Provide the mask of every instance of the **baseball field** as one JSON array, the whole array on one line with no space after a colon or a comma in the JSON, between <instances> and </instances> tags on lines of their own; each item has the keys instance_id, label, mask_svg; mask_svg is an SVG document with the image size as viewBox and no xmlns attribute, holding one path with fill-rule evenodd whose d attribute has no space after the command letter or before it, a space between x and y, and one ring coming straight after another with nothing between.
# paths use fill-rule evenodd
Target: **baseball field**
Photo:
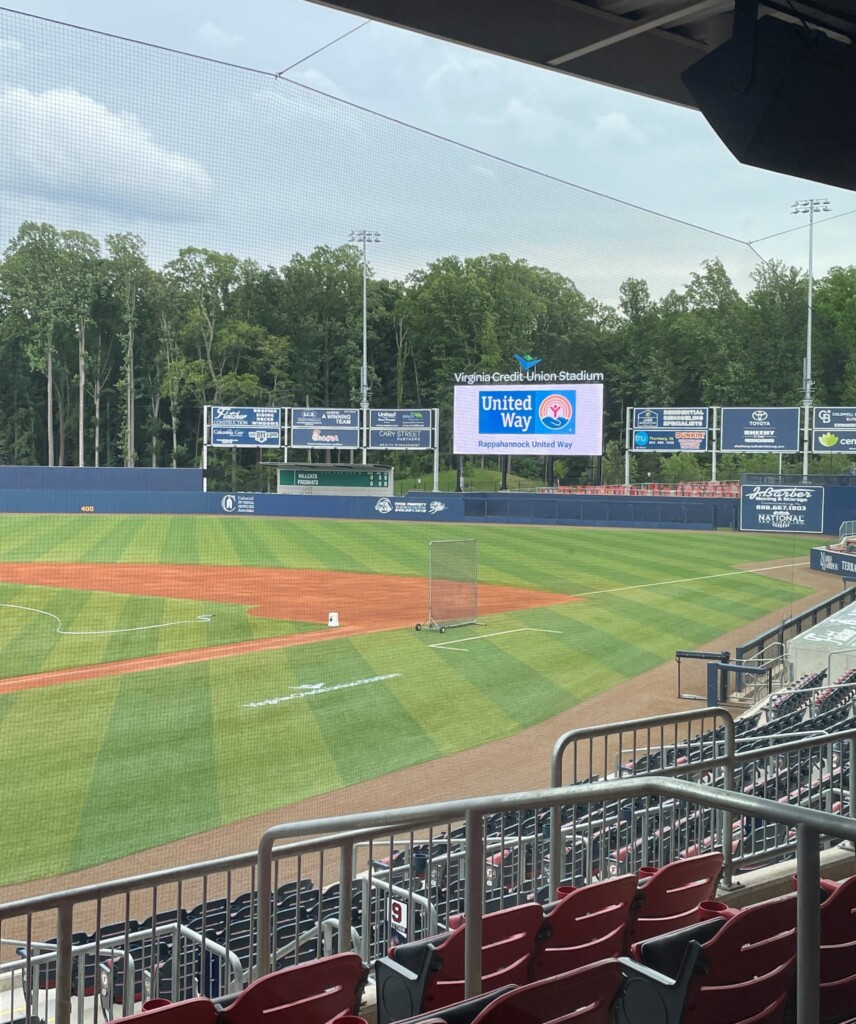
<instances>
[{"instance_id":1,"label":"baseball field","mask_svg":"<svg viewBox=\"0 0 856 1024\"><path fill-rule=\"evenodd\" d=\"M7 797L7 826L0 830L0 885L76 870L237 821L302 799L512 735L653 667L774 610L783 609L806 592L782 571L773 576L752 567L805 563L811 539L753 534L609 530L181 516L7 516L0 534L0 768ZM412 628L426 617L428 541L466 538L478 540L479 624L441 633ZM329 612L338 612L340 626L328 627Z\"/></svg>"}]
</instances>

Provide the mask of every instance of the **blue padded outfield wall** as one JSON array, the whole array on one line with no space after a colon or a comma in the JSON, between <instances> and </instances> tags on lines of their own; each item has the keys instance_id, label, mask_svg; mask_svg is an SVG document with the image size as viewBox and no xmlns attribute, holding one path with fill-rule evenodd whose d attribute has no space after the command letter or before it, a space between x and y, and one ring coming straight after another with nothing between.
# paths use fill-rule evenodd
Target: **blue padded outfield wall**
<instances>
[{"instance_id":1,"label":"blue padded outfield wall","mask_svg":"<svg viewBox=\"0 0 856 1024\"><path fill-rule=\"evenodd\" d=\"M365 497L202 492L203 472L196 469L142 468L0 467L0 512L61 513L103 513L251 515L337 519L400 520L684 529L739 528L739 498L663 498L617 495L543 494L506 492L418 493L385 498ZM829 486L824 487L823 533L835 536L842 521L856 519L856 486Z\"/></svg>"},{"instance_id":2,"label":"blue padded outfield wall","mask_svg":"<svg viewBox=\"0 0 856 1024\"><path fill-rule=\"evenodd\" d=\"M686 529L732 528L737 524L738 503L731 499L658 499L626 496L531 494L489 492L445 493L412 492L405 496L375 497L280 495L249 492L227 493L202 493L202 470L50 468L46 467L0 467L0 512L80 514L207 514L233 516L252 515L290 517L378 520L468 522Z\"/></svg>"},{"instance_id":3,"label":"blue padded outfield wall","mask_svg":"<svg viewBox=\"0 0 856 1024\"><path fill-rule=\"evenodd\" d=\"M0 492L10 489L21 489L41 491L58 489L96 491L139 491L202 492L203 474L202 469L54 467L34 466L0 466Z\"/></svg>"}]
</instances>

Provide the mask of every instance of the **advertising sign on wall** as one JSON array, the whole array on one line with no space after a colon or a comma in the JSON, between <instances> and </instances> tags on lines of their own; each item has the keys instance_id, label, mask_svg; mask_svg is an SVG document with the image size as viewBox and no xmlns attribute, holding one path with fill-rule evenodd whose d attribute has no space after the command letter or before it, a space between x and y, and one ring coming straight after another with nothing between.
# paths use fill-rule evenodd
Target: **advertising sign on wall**
<instances>
[{"instance_id":1,"label":"advertising sign on wall","mask_svg":"<svg viewBox=\"0 0 856 1024\"><path fill-rule=\"evenodd\" d=\"M824 487L809 485L743 485L741 487L741 530L754 531L823 533Z\"/></svg>"},{"instance_id":2,"label":"advertising sign on wall","mask_svg":"<svg viewBox=\"0 0 856 1024\"><path fill-rule=\"evenodd\" d=\"M841 452L856 453L856 407L815 407L812 411L812 452L818 454Z\"/></svg>"},{"instance_id":3,"label":"advertising sign on wall","mask_svg":"<svg viewBox=\"0 0 856 1024\"><path fill-rule=\"evenodd\" d=\"M391 449L420 450L432 448L431 409L370 409L369 414L369 439L368 448L373 449Z\"/></svg>"},{"instance_id":4,"label":"advertising sign on wall","mask_svg":"<svg viewBox=\"0 0 856 1024\"><path fill-rule=\"evenodd\" d=\"M291 408L291 434L288 446L296 448L315 448L344 449L360 447L360 414L358 409L300 408Z\"/></svg>"},{"instance_id":5,"label":"advertising sign on wall","mask_svg":"<svg viewBox=\"0 0 856 1024\"><path fill-rule=\"evenodd\" d=\"M574 386L499 387L495 386L456 386L454 390L454 454L602 455L603 384L578 384Z\"/></svg>"},{"instance_id":6,"label":"advertising sign on wall","mask_svg":"<svg viewBox=\"0 0 856 1024\"><path fill-rule=\"evenodd\" d=\"M282 410L277 408L211 406L210 411L210 437L209 444L213 447L273 448L282 446Z\"/></svg>"},{"instance_id":7,"label":"advertising sign on wall","mask_svg":"<svg viewBox=\"0 0 856 1024\"><path fill-rule=\"evenodd\" d=\"M800 411L798 407L772 408L740 407L722 407L721 414L720 450L724 452L773 452L792 453L800 450L799 437Z\"/></svg>"},{"instance_id":8,"label":"advertising sign on wall","mask_svg":"<svg viewBox=\"0 0 856 1024\"><path fill-rule=\"evenodd\" d=\"M708 431L709 411L708 407L645 407L632 409L632 425L631 450L646 452L667 452L689 451L704 452L708 450Z\"/></svg>"}]
</instances>

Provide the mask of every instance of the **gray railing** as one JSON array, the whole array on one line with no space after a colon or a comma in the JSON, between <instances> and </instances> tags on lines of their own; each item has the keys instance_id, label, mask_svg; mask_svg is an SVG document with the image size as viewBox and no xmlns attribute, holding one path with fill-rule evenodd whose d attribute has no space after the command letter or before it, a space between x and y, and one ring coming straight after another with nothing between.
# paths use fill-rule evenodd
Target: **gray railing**
<instances>
[{"instance_id":1,"label":"gray railing","mask_svg":"<svg viewBox=\"0 0 856 1024\"><path fill-rule=\"evenodd\" d=\"M830 809L856 805L855 780L844 769L853 762L856 732L739 740L730 714L720 709L702 709L566 734L556 744L551 772L554 789L282 825L267 832L253 853L0 905L0 936L23 938L27 960L5 965L7 971L33 970L45 936L56 936L50 955L56 1024L70 1024L74 1011L81 1013L80 982L72 996L82 942L73 929L118 919L127 922L123 935L102 939L91 952L96 961L111 954L127 960L132 918L201 900L207 909L193 931L205 935L214 915L214 897L249 896L251 935L241 967L243 981L302 957L355 948L367 963L382 952L389 938L391 898L409 910L407 938L430 934L454 912L466 912L476 938L467 933L469 991L477 987L480 910L531 897L542 886L553 895L569 869L581 881L691 854L701 843L723 850L727 886L737 869L796 852L807 859L796 868L815 893L813 859L820 843L856 838L852 820ZM282 928L279 902L270 896L302 886L310 877L316 890L336 897L320 904L308 930ZM233 951L227 931L217 951L219 970ZM656 854L639 838L657 836ZM811 936L816 921L809 916L803 930ZM352 920L359 897L361 918ZM563 773L579 784L568 788Z\"/></svg>"},{"instance_id":2,"label":"gray railing","mask_svg":"<svg viewBox=\"0 0 856 1024\"><path fill-rule=\"evenodd\" d=\"M760 791L773 800L828 811L845 809L852 815L856 806L856 772L849 770L856 761L856 727L835 732L813 730L765 736L737 737L731 715L721 709L708 709L569 731L557 740L552 753L550 777L554 787L593 778L657 775L701 782L726 792ZM568 845L572 850L595 831L601 836L617 828L619 833L606 859L608 873L623 873L697 852L702 843L721 851L724 857L723 885L733 886L735 871L796 854L796 835L785 829L751 827L751 823L735 822L726 815L721 822L693 818L678 807L624 806L617 800L596 819L562 826L559 810L551 812L550 864L559 864ZM570 771L565 773L565 760L571 761Z\"/></svg>"},{"instance_id":3,"label":"gray railing","mask_svg":"<svg viewBox=\"0 0 856 1024\"><path fill-rule=\"evenodd\" d=\"M788 641L803 632L807 627L815 625L852 603L856 597L856 587L851 587L817 604L775 626L735 649L735 661L745 664L752 664L753 659L771 643L777 643L784 646Z\"/></svg>"},{"instance_id":4,"label":"gray railing","mask_svg":"<svg viewBox=\"0 0 856 1024\"><path fill-rule=\"evenodd\" d=\"M536 806L552 810L596 801L603 804L654 797L661 801L682 802L685 807L705 809L723 819L736 816L764 821L795 831L797 850L797 915L799 939L797 957L797 1024L814 1024L818 1015L820 943L820 842L823 835L856 842L856 822L840 816L671 778L638 777L523 793L494 796L283 824L268 830L261 839L257 853L258 905L264 907L273 888L273 866L279 840L293 840L305 835L338 836L342 864L348 862L353 843L347 832L367 828L388 833L434 827L450 820L465 820L467 832L466 857L467 883L464 902L467 925L465 936L465 992L468 997L480 993L482 970L482 919L486 842L483 825L488 816L504 812L520 812ZM271 921L259 929L257 976L272 969Z\"/></svg>"}]
</instances>

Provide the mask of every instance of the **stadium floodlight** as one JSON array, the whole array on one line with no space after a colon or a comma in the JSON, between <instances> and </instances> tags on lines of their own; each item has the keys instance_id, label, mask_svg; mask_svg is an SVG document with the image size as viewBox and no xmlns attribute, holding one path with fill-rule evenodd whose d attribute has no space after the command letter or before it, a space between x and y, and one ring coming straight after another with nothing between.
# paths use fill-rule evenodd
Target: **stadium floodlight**
<instances>
[{"instance_id":1,"label":"stadium floodlight","mask_svg":"<svg viewBox=\"0 0 856 1024\"><path fill-rule=\"evenodd\" d=\"M804 401L803 474L805 479L808 475L810 444L810 423L812 396L812 328L813 302L813 227L815 214L829 212L830 204L828 199L808 199L794 202L791 207L791 214L809 214L809 248L808 271L806 351L803 378Z\"/></svg>"},{"instance_id":2,"label":"stadium floodlight","mask_svg":"<svg viewBox=\"0 0 856 1024\"><path fill-rule=\"evenodd\" d=\"M362 463L367 464L366 436L369 401L367 354L367 243L379 243L381 239L380 233L364 229L350 231L349 242L362 245L362 356L360 386L360 406L363 418L362 429Z\"/></svg>"}]
</instances>

